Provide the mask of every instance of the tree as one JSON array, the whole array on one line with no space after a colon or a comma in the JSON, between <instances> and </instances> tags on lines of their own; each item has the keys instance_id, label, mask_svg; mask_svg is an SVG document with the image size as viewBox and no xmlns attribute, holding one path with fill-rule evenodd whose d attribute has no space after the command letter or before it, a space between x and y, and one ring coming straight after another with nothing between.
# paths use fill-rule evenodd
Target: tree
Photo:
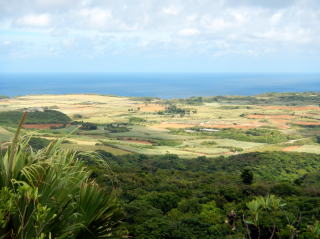
<instances>
[{"instance_id":1,"label":"tree","mask_svg":"<svg viewBox=\"0 0 320 239\"><path fill-rule=\"evenodd\" d=\"M265 197L257 197L251 201L246 204L248 209L248 214L246 218L244 216L244 223L246 224L248 237L251 238L267 238L271 239L277 237L276 232L289 234L288 238L295 238L294 236L296 233L296 228L292 225L296 222L290 222L290 216L284 209L285 203L283 203L281 198L279 198L274 195L269 195Z\"/></svg>"},{"instance_id":2,"label":"tree","mask_svg":"<svg viewBox=\"0 0 320 239\"><path fill-rule=\"evenodd\" d=\"M180 199L175 193L169 192L153 192L146 196L145 199L146 200L154 207L159 209L162 210L163 213L165 213L169 212L172 208L176 208Z\"/></svg>"},{"instance_id":3,"label":"tree","mask_svg":"<svg viewBox=\"0 0 320 239\"><path fill-rule=\"evenodd\" d=\"M253 176L254 178L252 171L249 169L244 169L244 170L241 174L241 178L243 183L248 185L252 184L253 180Z\"/></svg>"},{"instance_id":4,"label":"tree","mask_svg":"<svg viewBox=\"0 0 320 239\"><path fill-rule=\"evenodd\" d=\"M86 122L85 123L84 122L80 128L82 130L96 130L97 129L97 125L92 123Z\"/></svg>"}]
</instances>

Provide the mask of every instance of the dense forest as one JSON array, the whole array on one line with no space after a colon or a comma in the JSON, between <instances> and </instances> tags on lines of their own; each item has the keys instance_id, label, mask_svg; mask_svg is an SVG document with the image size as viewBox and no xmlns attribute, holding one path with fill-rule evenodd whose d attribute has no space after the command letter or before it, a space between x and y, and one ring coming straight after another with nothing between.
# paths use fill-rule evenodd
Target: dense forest
<instances>
[{"instance_id":1,"label":"dense forest","mask_svg":"<svg viewBox=\"0 0 320 239\"><path fill-rule=\"evenodd\" d=\"M109 164L115 174L113 185L116 185L120 201L125 214L124 223L129 231L129 235L136 238L238 238L319 238L320 200L319 168L320 164L319 156L314 154L276 152L254 153L211 159L201 157L194 159L186 159L180 158L175 155L154 156L138 155L116 156L99 150L98 155ZM105 167L91 159L82 158L94 172L94 176L98 182L106 187L111 187L109 179L110 175L105 176Z\"/></svg>"},{"instance_id":2,"label":"dense forest","mask_svg":"<svg viewBox=\"0 0 320 239\"><path fill-rule=\"evenodd\" d=\"M235 155L228 157L183 159L175 155L150 156L135 154L116 156L101 150L94 153L74 152L61 148L62 140L55 142L44 141L38 138L26 138L18 143L15 138L13 143L19 146L2 150L0 167L1 175L0 206L1 232L4 238L128 238L149 239L237 238L291 238L315 239L320 237L320 176L319 171L320 163L318 154L279 152L258 152ZM14 160L10 170L9 161Z\"/></svg>"}]
</instances>

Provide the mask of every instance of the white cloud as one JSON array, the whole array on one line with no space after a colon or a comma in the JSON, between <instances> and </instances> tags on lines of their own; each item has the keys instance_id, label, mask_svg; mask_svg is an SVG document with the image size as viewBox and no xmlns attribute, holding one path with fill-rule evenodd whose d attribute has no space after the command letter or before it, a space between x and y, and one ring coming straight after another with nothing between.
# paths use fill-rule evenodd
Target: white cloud
<instances>
[{"instance_id":1,"label":"white cloud","mask_svg":"<svg viewBox=\"0 0 320 239\"><path fill-rule=\"evenodd\" d=\"M12 44L12 42L10 41L3 41L3 43L1 43L5 46L8 46Z\"/></svg>"},{"instance_id":2,"label":"white cloud","mask_svg":"<svg viewBox=\"0 0 320 239\"><path fill-rule=\"evenodd\" d=\"M163 10L162 10L164 14L171 15L178 15L180 11L179 8L172 6L168 7L163 8Z\"/></svg>"},{"instance_id":3,"label":"white cloud","mask_svg":"<svg viewBox=\"0 0 320 239\"><path fill-rule=\"evenodd\" d=\"M74 6L74 3L75 5L77 1L79 2L79 0L40 0L35 0L34 3L37 7L38 6L46 8L62 8Z\"/></svg>"},{"instance_id":4,"label":"white cloud","mask_svg":"<svg viewBox=\"0 0 320 239\"><path fill-rule=\"evenodd\" d=\"M228 22L224 19L221 18L213 19L211 17L207 16L203 18L202 22L205 27L214 31L218 31L223 30L232 26L232 23Z\"/></svg>"},{"instance_id":5,"label":"white cloud","mask_svg":"<svg viewBox=\"0 0 320 239\"><path fill-rule=\"evenodd\" d=\"M183 29L178 32L179 35L184 36L193 36L201 34L199 33L201 32L197 29L193 28L189 28L187 29Z\"/></svg>"},{"instance_id":6,"label":"white cloud","mask_svg":"<svg viewBox=\"0 0 320 239\"><path fill-rule=\"evenodd\" d=\"M273 25L275 25L279 23L280 23L281 20L283 16L283 12L281 11L279 12L277 12L272 15L270 20Z\"/></svg>"},{"instance_id":7,"label":"white cloud","mask_svg":"<svg viewBox=\"0 0 320 239\"><path fill-rule=\"evenodd\" d=\"M19 27L36 27L34 28L42 27L46 27L50 26L51 22L51 18L49 14L39 14L37 15L33 14L29 14L31 15L26 15L16 19L14 22L15 25Z\"/></svg>"},{"instance_id":8,"label":"white cloud","mask_svg":"<svg viewBox=\"0 0 320 239\"><path fill-rule=\"evenodd\" d=\"M274 42L294 42L300 44L306 44L311 42L312 40L311 36L310 36L309 32L305 31L305 30L301 28L299 29L295 29L294 31L291 29L284 29L280 31L273 29L272 29L268 31L256 34L257 37Z\"/></svg>"},{"instance_id":9,"label":"white cloud","mask_svg":"<svg viewBox=\"0 0 320 239\"><path fill-rule=\"evenodd\" d=\"M81 9L79 12L80 17L83 18L84 22L86 22L90 27L97 28L106 26L112 17L110 10L106 10L98 8L84 8L86 9Z\"/></svg>"},{"instance_id":10,"label":"white cloud","mask_svg":"<svg viewBox=\"0 0 320 239\"><path fill-rule=\"evenodd\" d=\"M320 0L273 0L267 1L245 0L220 0L216 1L208 0L119 0L115 1L95 0L0 0L0 30L29 33L13 36L9 34L0 36L0 42L11 41L13 46L16 42L26 42L34 47L41 48L38 52L45 52L47 46L64 55L64 48L68 54L76 54L86 48L88 54L103 51L122 53L131 52L155 55L166 50L170 55L173 51L178 54L217 54L221 55L244 54L250 55L281 51L286 48L294 51L302 46L320 48ZM46 34L46 41L51 43L40 45L37 35L38 31Z\"/></svg>"},{"instance_id":11,"label":"white cloud","mask_svg":"<svg viewBox=\"0 0 320 239\"><path fill-rule=\"evenodd\" d=\"M238 11L234 10L235 11L231 11L231 15L235 18L235 22L239 25L240 25L244 24L248 22L247 15L249 15L245 12Z\"/></svg>"}]
</instances>

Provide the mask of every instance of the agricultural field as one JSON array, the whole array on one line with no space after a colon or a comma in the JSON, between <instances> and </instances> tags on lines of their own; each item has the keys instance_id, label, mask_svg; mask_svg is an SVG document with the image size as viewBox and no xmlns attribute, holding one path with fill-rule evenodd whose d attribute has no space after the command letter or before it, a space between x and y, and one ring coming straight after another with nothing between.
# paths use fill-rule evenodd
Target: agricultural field
<instances>
[{"instance_id":1,"label":"agricultural field","mask_svg":"<svg viewBox=\"0 0 320 239\"><path fill-rule=\"evenodd\" d=\"M61 137L65 138L64 147L88 151L104 150L117 155L136 153L149 155L174 154L185 157L211 156L231 155L259 151L275 151L320 153L319 135L320 131L320 108L318 104L320 97L317 93L290 93L285 94L267 94L250 97L225 96L221 97L194 97L187 99L177 99L167 100L155 98L137 98L97 95L33 95L4 99L0 99L0 143L8 142L12 136L13 128L18 124L22 111L30 111L29 116L24 125L23 133L37 137L52 140Z\"/></svg>"}]
</instances>

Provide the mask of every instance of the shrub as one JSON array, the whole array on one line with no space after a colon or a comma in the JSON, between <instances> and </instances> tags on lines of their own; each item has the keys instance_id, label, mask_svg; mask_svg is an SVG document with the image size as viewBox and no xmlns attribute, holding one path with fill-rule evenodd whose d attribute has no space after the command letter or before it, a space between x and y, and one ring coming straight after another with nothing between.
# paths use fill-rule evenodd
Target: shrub
<instances>
[{"instance_id":1,"label":"shrub","mask_svg":"<svg viewBox=\"0 0 320 239\"><path fill-rule=\"evenodd\" d=\"M204 141L200 143L202 144L200 145L209 146L216 145L218 144L214 141Z\"/></svg>"},{"instance_id":2,"label":"shrub","mask_svg":"<svg viewBox=\"0 0 320 239\"><path fill-rule=\"evenodd\" d=\"M7 153L0 157L0 234L6 238L26 239L33 238L68 238L72 239L79 238L121 238L125 232L120 223L122 214L116 202L114 190L105 191L90 179L90 173L84 165L78 159L77 153L61 148L59 143L52 143L44 149L34 152L28 150L28 140L17 140L20 127Z\"/></svg>"},{"instance_id":3,"label":"shrub","mask_svg":"<svg viewBox=\"0 0 320 239\"><path fill-rule=\"evenodd\" d=\"M84 122L80 128L82 130L97 130L97 125L92 123L86 122L85 123Z\"/></svg>"},{"instance_id":4,"label":"shrub","mask_svg":"<svg viewBox=\"0 0 320 239\"><path fill-rule=\"evenodd\" d=\"M81 114L75 114L74 113L73 118L78 119L82 119L83 118Z\"/></svg>"},{"instance_id":5,"label":"shrub","mask_svg":"<svg viewBox=\"0 0 320 239\"><path fill-rule=\"evenodd\" d=\"M146 120L142 118L138 117L130 117L129 119L129 123L132 124L138 124L146 122Z\"/></svg>"},{"instance_id":6,"label":"shrub","mask_svg":"<svg viewBox=\"0 0 320 239\"><path fill-rule=\"evenodd\" d=\"M223 148L228 149L231 151L229 152L234 152L234 153L238 152L242 152L243 150L243 148L232 146L219 146L219 148Z\"/></svg>"},{"instance_id":7,"label":"shrub","mask_svg":"<svg viewBox=\"0 0 320 239\"><path fill-rule=\"evenodd\" d=\"M130 130L127 126L129 125L126 123L110 123L112 124L108 124L104 127L104 131L105 130L111 133L119 133L131 131Z\"/></svg>"},{"instance_id":8,"label":"shrub","mask_svg":"<svg viewBox=\"0 0 320 239\"><path fill-rule=\"evenodd\" d=\"M31 147L35 150L39 150L46 147L50 144L51 141L47 139L43 138L35 137L31 137L33 138L30 138L29 142L28 142Z\"/></svg>"}]
</instances>

